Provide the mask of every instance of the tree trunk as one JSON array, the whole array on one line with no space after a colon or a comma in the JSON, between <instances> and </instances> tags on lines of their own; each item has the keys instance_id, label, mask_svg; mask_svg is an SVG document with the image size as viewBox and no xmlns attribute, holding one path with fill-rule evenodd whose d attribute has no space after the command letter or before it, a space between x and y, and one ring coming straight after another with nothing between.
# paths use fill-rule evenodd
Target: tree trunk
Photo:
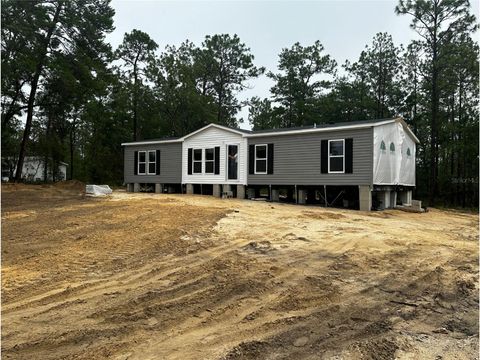
<instances>
[{"instance_id":1,"label":"tree trunk","mask_svg":"<svg viewBox=\"0 0 480 360\"><path fill-rule=\"evenodd\" d=\"M461 179L462 187L462 207L465 208L466 206L466 176L465 176L467 172L466 171L466 160L465 151L464 151L462 159L463 165L463 175Z\"/></svg>"},{"instance_id":2,"label":"tree trunk","mask_svg":"<svg viewBox=\"0 0 480 360\"><path fill-rule=\"evenodd\" d=\"M70 133L70 174L69 179L72 180L73 180L74 168L74 156L75 136L75 119L73 119L72 126Z\"/></svg>"},{"instance_id":3,"label":"tree trunk","mask_svg":"<svg viewBox=\"0 0 480 360\"><path fill-rule=\"evenodd\" d=\"M220 124L225 125L222 121L222 116L223 98L223 93L221 89L218 94L218 105L217 120L217 124Z\"/></svg>"},{"instance_id":4,"label":"tree trunk","mask_svg":"<svg viewBox=\"0 0 480 360\"><path fill-rule=\"evenodd\" d=\"M467 137L464 131L463 116L463 85L460 80L459 89L459 108L458 112L459 122L459 147L461 150L458 155L459 169L461 166L461 172L459 171L457 182L457 187L460 197L459 201L462 207L466 207L466 188L465 181L467 173L466 170L466 139ZM463 191L459 191L461 187ZM460 185L459 182L461 182L461 186Z\"/></svg>"},{"instance_id":5,"label":"tree trunk","mask_svg":"<svg viewBox=\"0 0 480 360\"><path fill-rule=\"evenodd\" d=\"M21 90L24 84L24 82L20 83L22 84L18 83L15 90L15 94L12 99L5 114L2 119L2 123L1 128L2 133L5 131L8 124L15 114L15 105L21 92Z\"/></svg>"},{"instance_id":6,"label":"tree trunk","mask_svg":"<svg viewBox=\"0 0 480 360\"><path fill-rule=\"evenodd\" d=\"M456 151L455 136L455 128L456 130L455 121L455 91L453 91L451 99L451 127L452 127L450 135L451 148L450 151L450 174L449 178L452 179L454 175L455 169L455 155ZM455 203L455 198L454 187L451 181L449 183L450 203L453 204Z\"/></svg>"},{"instance_id":7,"label":"tree trunk","mask_svg":"<svg viewBox=\"0 0 480 360\"><path fill-rule=\"evenodd\" d=\"M434 206L438 190L437 178L438 170L437 172L438 160L438 148L437 144L438 138L437 120L438 114L438 63L437 24L437 11L435 5L434 35L433 33L432 76L432 84L431 112L430 147L430 178L429 201L429 206Z\"/></svg>"},{"instance_id":8,"label":"tree trunk","mask_svg":"<svg viewBox=\"0 0 480 360\"><path fill-rule=\"evenodd\" d=\"M34 75L32 80L27 109L27 115L24 132L21 144L15 177L15 182L20 182L22 177L22 169L23 167L27 144L29 140L33 117L33 110L39 79L42 73L47 54L48 48L50 44L52 36L59 18L62 6L62 3L58 3L52 22L49 28L43 45L42 54L39 56Z\"/></svg>"},{"instance_id":9,"label":"tree trunk","mask_svg":"<svg viewBox=\"0 0 480 360\"><path fill-rule=\"evenodd\" d=\"M45 151L44 162L44 171L43 175L44 179L43 178L44 183L47 183L48 179L48 165L49 151L49 147L47 147ZM50 133L51 123L51 113L47 113L47 122L45 135L45 139L48 141Z\"/></svg>"},{"instance_id":10,"label":"tree trunk","mask_svg":"<svg viewBox=\"0 0 480 360\"><path fill-rule=\"evenodd\" d=\"M414 71L414 96L413 117L412 122L414 133L417 134L417 110L417 77L416 68Z\"/></svg>"},{"instance_id":11,"label":"tree trunk","mask_svg":"<svg viewBox=\"0 0 480 360\"><path fill-rule=\"evenodd\" d=\"M137 83L138 79L137 68L137 60L135 60L133 73L134 71L134 89L133 110L133 141L137 141L137 114L138 98ZM138 55L137 58L138 60Z\"/></svg>"}]
</instances>

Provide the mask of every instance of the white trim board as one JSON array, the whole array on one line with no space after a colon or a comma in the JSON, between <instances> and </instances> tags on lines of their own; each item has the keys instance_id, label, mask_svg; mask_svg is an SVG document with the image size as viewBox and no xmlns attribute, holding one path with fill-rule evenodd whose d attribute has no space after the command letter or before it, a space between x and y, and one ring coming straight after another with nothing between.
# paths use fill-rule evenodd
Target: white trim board
<instances>
[{"instance_id":1,"label":"white trim board","mask_svg":"<svg viewBox=\"0 0 480 360\"><path fill-rule=\"evenodd\" d=\"M167 143L175 143L184 141L180 137L179 139L163 140L148 140L144 141L134 142L121 143L121 146L125 146L148 145L158 144Z\"/></svg>"}]
</instances>

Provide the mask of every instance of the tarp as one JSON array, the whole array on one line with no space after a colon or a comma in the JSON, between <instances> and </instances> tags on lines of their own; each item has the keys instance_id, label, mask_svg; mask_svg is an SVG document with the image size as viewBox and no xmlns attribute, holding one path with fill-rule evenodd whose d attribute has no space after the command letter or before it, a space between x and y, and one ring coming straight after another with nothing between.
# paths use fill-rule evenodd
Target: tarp
<instances>
[{"instance_id":1,"label":"tarp","mask_svg":"<svg viewBox=\"0 0 480 360\"><path fill-rule=\"evenodd\" d=\"M415 143L405 131L401 123L396 122L389 124L374 127L374 144L373 183L380 185L400 185L415 186Z\"/></svg>"},{"instance_id":2,"label":"tarp","mask_svg":"<svg viewBox=\"0 0 480 360\"><path fill-rule=\"evenodd\" d=\"M86 194L92 196L105 196L111 194L112 192L111 188L107 185L86 185Z\"/></svg>"}]
</instances>

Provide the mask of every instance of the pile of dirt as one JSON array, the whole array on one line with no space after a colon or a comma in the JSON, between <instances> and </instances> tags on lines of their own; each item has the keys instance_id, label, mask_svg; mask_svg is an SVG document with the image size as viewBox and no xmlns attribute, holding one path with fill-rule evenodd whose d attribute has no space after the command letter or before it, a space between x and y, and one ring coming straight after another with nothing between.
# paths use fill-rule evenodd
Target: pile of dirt
<instances>
[{"instance_id":1,"label":"pile of dirt","mask_svg":"<svg viewBox=\"0 0 480 360\"><path fill-rule=\"evenodd\" d=\"M54 187L58 189L66 190L78 193L85 194L86 184L78 180L68 180L64 181L58 182L54 184Z\"/></svg>"},{"instance_id":2,"label":"pile of dirt","mask_svg":"<svg viewBox=\"0 0 480 360\"><path fill-rule=\"evenodd\" d=\"M318 219L318 220L333 219L343 219L346 217L345 216L339 213L333 212L329 212L325 211L321 213L316 212L312 211L303 211L303 216L307 218Z\"/></svg>"}]
</instances>

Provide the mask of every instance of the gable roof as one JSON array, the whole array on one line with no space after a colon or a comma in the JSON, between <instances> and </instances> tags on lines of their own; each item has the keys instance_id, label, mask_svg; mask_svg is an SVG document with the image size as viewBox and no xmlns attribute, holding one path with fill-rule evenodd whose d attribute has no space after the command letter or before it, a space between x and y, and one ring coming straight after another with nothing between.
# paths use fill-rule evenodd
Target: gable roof
<instances>
[{"instance_id":1,"label":"gable roof","mask_svg":"<svg viewBox=\"0 0 480 360\"><path fill-rule=\"evenodd\" d=\"M358 129L384 125L396 122L400 122L407 132L417 144L421 141L415 136L406 123L403 118L399 117L395 118L391 118L367 120L347 122L341 122L335 123L314 125L292 128L284 128L260 130L251 131L246 137L274 136L283 135L287 135L307 133L311 133L331 131L353 129Z\"/></svg>"},{"instance_id":2,"label":"gable roof","mask_svg":"<svg viewBox=\"0 0 480 360\"><path fill-rule=\"evenodd\" d=\"M383 119L366 120L356 121L352 121L346 122L348 121L333 123L317 124L298 127L282 128L266 129L258 130L254 130L251 132L252 134L273 133L291 131L304 130L313 129L336 128L343 126L347 126L366 125L371 126L375 124L389 122L393 122L394 118L387 118Z\"/></svg>"},{"instance_id":3,"label":"gable roof","mask_svg":"<svg viewBox=\"0 0 480 360\"><path fill-rule=\"evenodd\" d=\"M182 142L186 139L212 127L220 129L241 135L244 137L251 137L274 136L321 132L354 129L359 129L390 124L396 122L401 123L405 130L416 143L420 143L419 140L411 130L403 118L399 117L391 118L367 120L348 122L342 122L326 124L316 124L308 126L289 128L283 128L254 130L236 129L217 124L211 123L201 128L182 137L174 138L153 139L149 140L125 143L120 144L123 145L145 145L163 143Z\"/></svg>"},{"instance_id":4,"label":"gable roof","mask_svg":"<svg viewBox=\"0 0 480 360\"><path fill-rule=\"evenodd\" d=\"M186 135L181 139L184 140L201 132L210 128L216 128L234 133L238 134L243 136L243 135L251 133L251 131L242 129L236 129L212 123L209 124L193 132Z\"/></svg>"},{"instance_id":5,"label":"gable roof","mask_svg":"<svg viewBox=\"0 0 480 360\"><path fill-rule=\"evenodd\" d=\"M320 132L337 130L365 128L375 126L392 123L397 119L391 118L387 119L365 120L361 121L347 122L330 123L324 124L318 124L300 127L292 128L283 128L260 130L252 131L248 137L267 136L294 134Z\"/></svg>"},{"instance_id":6,"label":"gable roof","mask_svg":"<svg viewBox=\"0 0 480 360\"><path fill-rule=\"evenodd\" d=\"M184 137L175 137L155 139L151 139L133 142L120 143L123 146L146 145L168 143L183 142L185 139L197 134L207 129L212 127L232 132L243 136L245 134L251 133L251 130L240 129L236 129L216 124L211 123L201 128L183 136Z\"/></svg>"}]
</instances>

